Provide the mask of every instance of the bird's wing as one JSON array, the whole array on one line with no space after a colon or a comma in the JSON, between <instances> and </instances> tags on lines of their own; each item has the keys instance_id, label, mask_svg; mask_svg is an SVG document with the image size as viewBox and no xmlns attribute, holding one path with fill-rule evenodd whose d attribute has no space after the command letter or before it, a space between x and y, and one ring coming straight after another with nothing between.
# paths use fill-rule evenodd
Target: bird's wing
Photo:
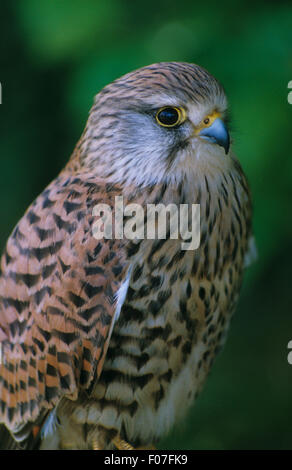
<instances>
[{"instance_id":1,"label":"bird's wing","mask_svg":"<svg viewBox=\"0 0 292 470\"><path fill-rule=\"evenodd\" d=\"M8 241L5 253L2 258L0 285L0 342L1 349L0 380L0 420L14 433L20 432L28 423L41 419L47 410L55 406L63 395L75 399L80 388L89 389L101 372L117 306L116 295L127 275L128 263L122 240L95 240L92 231L96 218L92 214L93 207L100 202L105 203L112 207L117 188L102 184L98 186L84 177L75 177L67 175L56 179L35 201L18 224Z\"/></svg>"}]
</instances>

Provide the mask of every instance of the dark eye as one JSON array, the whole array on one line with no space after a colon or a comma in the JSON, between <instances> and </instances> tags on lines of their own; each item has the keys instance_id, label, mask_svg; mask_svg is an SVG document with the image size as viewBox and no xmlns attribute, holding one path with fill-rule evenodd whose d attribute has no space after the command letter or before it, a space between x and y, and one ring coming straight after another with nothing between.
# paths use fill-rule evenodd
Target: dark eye
<instances>
[{"instance_id":1,"label":"dark eye","mask_svg":"<svg viewBox=\"0 0 292 470\"><path fill-rule=\"evenodd\" d=\"M156 119L159 125L160 125L164 127L173 127L178 125L182 123L185 119L185 113L183 109L174 107L166 107L159 109L156 114Z\"/></svg>"}]
</instances>

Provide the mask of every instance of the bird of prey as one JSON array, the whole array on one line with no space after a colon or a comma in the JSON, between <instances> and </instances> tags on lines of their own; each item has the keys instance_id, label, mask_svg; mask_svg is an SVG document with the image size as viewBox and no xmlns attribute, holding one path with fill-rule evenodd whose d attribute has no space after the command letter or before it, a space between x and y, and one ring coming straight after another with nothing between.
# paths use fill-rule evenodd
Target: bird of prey
<instances>
[{"instance_id":1,"label":"bird of prey","mask_svg":"<svg viewBox=\"0 0 292 470\"><path fill-rule=\"evenodd\" d=\"M252 254L251 201L249 187L240 165L230 148L227 99L223 88L215 78L200 66L188 63L168 62L147 66L127 74L108 85L97 94L84 131L67 165L26 211L9 238L1 262L0 295L0 331L1 353L0 378L0 444L2 448L47 449L120 449L151 448L185 415L200 391L223 340L238 299L244 266ZM96 239L94 235L94 206L105 203L114 213L116 197L122 197L125 204L138 204L145 209L148 204L200 205L200 245L194 250L181 249L181 237L172 238L168 229L166 237L133 239L115 236Z\"/></svg>"}]
</instances>

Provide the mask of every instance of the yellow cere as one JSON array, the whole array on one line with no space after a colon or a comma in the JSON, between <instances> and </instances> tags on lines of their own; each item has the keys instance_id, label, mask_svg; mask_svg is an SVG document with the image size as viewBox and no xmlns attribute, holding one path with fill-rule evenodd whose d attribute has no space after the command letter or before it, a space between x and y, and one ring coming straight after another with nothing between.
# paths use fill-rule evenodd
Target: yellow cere
<instances>
[{"instance_id":1,"label":"yellow cere","mask_svg":"<svg viewBox=\"0 0 292 470\"><path fill-rule=\"evenodd\" d=\"M214 112L204 117L204 118L196 129L196 134L200 132L203 128L207 128L211 126L215 120L219 117L221 117L221 115L218 111L214 111Z\"/></svg>"}]
</instances>

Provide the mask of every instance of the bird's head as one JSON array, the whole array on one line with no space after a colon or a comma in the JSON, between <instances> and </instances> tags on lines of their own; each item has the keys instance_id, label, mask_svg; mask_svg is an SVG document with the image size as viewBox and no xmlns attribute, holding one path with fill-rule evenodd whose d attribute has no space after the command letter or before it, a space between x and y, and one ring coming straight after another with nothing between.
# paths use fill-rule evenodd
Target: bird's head
<instances>
[{"instance_id":1,"label":"bird's head","mask_svg":"<svg viewBox=\"0 0 292 470\"><path fill-rule=\"evenodd\" d=\"M160 63L145 67L124 76L104 88L96 97L87 125L79 146L80 161L92 171L98 168L98 174L115 182L137 184L141 186L162 182L180 182L182 177L196 175L201 172L210 173L228 166L230 158L229 153L230 140L226 122L227 100L223 89L216 79L204 69L194 64L172 62L174 63Z\"/></svg>"}]
</instances>

